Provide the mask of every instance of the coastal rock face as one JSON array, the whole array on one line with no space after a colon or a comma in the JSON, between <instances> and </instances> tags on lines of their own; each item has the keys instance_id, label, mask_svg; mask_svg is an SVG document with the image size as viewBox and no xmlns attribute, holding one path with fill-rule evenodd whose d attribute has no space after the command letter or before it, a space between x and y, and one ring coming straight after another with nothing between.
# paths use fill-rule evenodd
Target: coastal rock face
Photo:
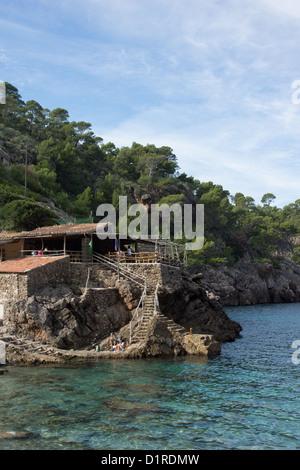
<instances>
[{"instance_id":1,"label":"coastal rock face","mask_svg":"<svg viewBox=\"0 0 300 470\"><path fill-rule=\"evenodd\" d=\"M241 261L232 267L227 266L215 267L206 265L203 269L203 275L202 279L198 281L212 295L218 298L223 306L248 305L271 303L281 303L300 302L300 266L288 259L280 258L271 263L251 263Z\"/></svg>"},{"instance_id":2,"label":"coastal rock face","mask_svg":"<svg viewBox=\"0 0 300 470\"><path fill-rule=\"evenodd\" d=\"M181 277L175 280L169 279L164 285L159 288L158 294L161 311L168 317L172 319L177 323L183 326L189 331L192 329L193 334L204 334L213 335L216 340L220 342L232 341L238 336L243 328L236 322L231 320L223 310L221 305L217 296L208 292L202 284L202 275L192 276L186 272L182 272Z\"/></svg>"},{"instance_id":3,"label":"coastal rock face","mask_svg":"<svg viewBox=\"0 0 300 470\"><path fill-rule=\"evenodd\" d=\"M110 337L111 332L122 332L129 345L129 325L140 298L143 288L123 277L118 277L100 266L92 269L89 288L73 287L64 284L40 288L26 299L8 302L5 308L4 327L7 332L64 350L94 350L96 345L102 345L100 350L110 351L110 346L101 343L104 339ZM240 325L228 318L216 296L207 290L202 284L201 276L192 277L189 273L173 267L150 264L143 266L135 266L136 276L146 276L154 314L154 292L157 286L161 317L153 316L147 327L147 334L143 341L131 346L124 356L133 357L173 356L185 354L195 354L212 357L220 353L220 342L235 340L242 329ZM175 322L183 331L179 333L170 329L170 321ZM86 281L86 273L79 273L82 278ZM80 281L81 277L73 278Z\"/></svg>"},{"instance_id":4,"label":"coastal rock face","mask_svg":"<svg viewBox=\"0 0 300 470\"><path fill-rule=\"evenodd\" d=\"M116 289L90 289L82 294L75 294L68 286L62 285L61 286L44 288L37 292L26 301L22 301L17 304L8 305L5 318L5 328L10 332L51 345L58 348L64 349L85 347L98 339L99 335L108 334L113 329L117 330L129 321L130 315L124 304L121 300Z\"/></svg>"}]
</instances>

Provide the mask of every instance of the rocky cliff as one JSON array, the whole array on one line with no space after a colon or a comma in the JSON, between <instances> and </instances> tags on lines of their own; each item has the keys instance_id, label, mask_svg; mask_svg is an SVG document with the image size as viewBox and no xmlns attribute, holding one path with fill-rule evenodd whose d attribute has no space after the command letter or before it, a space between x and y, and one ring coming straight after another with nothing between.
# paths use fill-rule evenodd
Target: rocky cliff
<instances>
[{"instance_id":1,"label":"rocky cliff","mask_svg":"<svg viewBox=\"0 0 300 470\"><path fill-rule=\"evenodd\" d=\"M19 335L33 340L37 340L55 347L63 349L75 349L82 348L92 345L104 336L109 335L110 331L117 330L130 320L130 313L120 297L118 289L104 288L73 291L68 285L59 285L55 287L45 287L37 291L25 301L7 304L4 326L9 333Z\"/></svg>"},{"instance_id":2,"label":"rocky cliff","mask_svg":"<svg viewBox=\"0 0 300 470\"><path fill-rule=\"evenodd\" d=\"M220 342L232 341L238 336L242 329L240 325L234 321L230 320L227 315L223 310L218 298L208 290L201 274L192 276L184 270L176 281L167 280L160 288L158 292L159 301L161 310L165 315L186 328L196 334L206 334L213 335L216 340Z\"/></svg>"},{"instance_id":3,"label":"rocky cliff","mask_svg":"<svg viewBox=\"0 0 300 470\"><path fill-rule=\"evenodd\" d=\"M95 344L101 344L101 350L110 348L109 344L104 345L111 332L120 331L125 339L129 340L128 327L141 293L137 291L137 287L124 278L119 280L105 271L108 285L101 287L83 288L65 285L43 287L27 298L17 302L8 303L5 310L4 327L6 332L32 340L41 342L64 350L95 349ZM211 357L220 353L220 342L234 340L242 329L240 325L228 318L215 296L207 292L200 276L193 277L187 272L166 268L161 275L164 279L158 290L158 294L161 316L155 316L149 324L145 340L131 348L124 357L143 357L163 355L198 354ZM157 280L159 265L147 268L148 281L154 285ZM167 319L185 328L183 333L179 334L167 325ZM192 335L187 336L192 331Z\"/></svg>"},{"instance_id":4,"label":"rocky cliff","mask_svg":"<svg viewBox=\"0 0 300 470\"><path fill-rule=\"evenodd\" d=\"M218 299L223 306L250 305L270 303L279 303L300 302L300 266L289 259L283 258L275 258L272 263L250 263L242 260L233 266L225 266L215 267L207 265L202 269L201 284L204 287L208 294Z\"/></svg>"}]
</instances>

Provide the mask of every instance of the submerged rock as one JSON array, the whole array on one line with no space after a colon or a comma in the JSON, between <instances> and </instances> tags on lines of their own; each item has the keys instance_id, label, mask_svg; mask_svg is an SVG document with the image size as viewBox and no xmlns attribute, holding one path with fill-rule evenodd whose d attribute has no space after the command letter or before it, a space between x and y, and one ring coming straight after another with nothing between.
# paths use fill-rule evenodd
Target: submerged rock
<instances>
[{"instance_id":1,"label":"submerged rock","mask_svg":"<svg viewBox=\"0 0 300 470\"><path fill-rule=\"evenodd\" d=\"M0 439L27 439L36 437L36 434L33 433L29 431L0 431Z\"/></svg>"},{"instance_id":2,"label":"submerged rock","mask_svg":"<svg viewBox=\"0 0 300 470\"><path fill-rule=\"evenodd\" d=\"M147 413L161 413L165 411L163 408L155 404L150 403L134 402L126 400L118 400L112 401L104 401L103 404L108 408L114 412L118 413L123 412L135 415Z\"/></svg>"}]
</instances>

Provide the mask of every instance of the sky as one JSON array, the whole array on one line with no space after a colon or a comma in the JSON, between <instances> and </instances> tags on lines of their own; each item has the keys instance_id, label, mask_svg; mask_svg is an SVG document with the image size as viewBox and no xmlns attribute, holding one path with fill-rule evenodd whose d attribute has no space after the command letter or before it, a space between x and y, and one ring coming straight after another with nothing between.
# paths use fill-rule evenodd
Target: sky
<instances>
[{"instance_id":1,"label":"sky","mask_svg":"<svg viewBox=\"0 0 300 470\"><path fill-rule=\"evenodd\" d=\"M265 193L276 195L275 206L282 207L300 198L299 178L300 170L300 0L50 0L0 0L0 81L6 81L17 87L24 101L34 100L50 110L60 107L69 111L70 120L91 122L93 132L102 138L104 143L112 142L118 147L131 146L133 142L171 147L177 157L180 170L204 182L211 181L221 185L233 195L238 192L254 198L258 204Z\"/></svg>"}]
</instances>

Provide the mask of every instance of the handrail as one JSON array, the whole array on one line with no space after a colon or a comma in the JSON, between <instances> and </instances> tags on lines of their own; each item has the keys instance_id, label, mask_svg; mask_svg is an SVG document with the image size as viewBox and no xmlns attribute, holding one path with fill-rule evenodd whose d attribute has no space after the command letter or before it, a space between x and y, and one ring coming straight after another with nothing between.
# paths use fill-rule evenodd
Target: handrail
<instances>
[{"instance_id":1,"label":"handrail","mask_svg":"<svg viewBox=\"0 0 300 470\"><path fill-rule=\"evenodd\" d=\"M133 321L137 318L139 327L143 318L144 309L144 305L143 301L144 297L147 293L147 279L145 276L139 275L127 269L122 266L119 266L119 263L114 262L109 259L105 256L98 253L97 254L93 253L92 260L98 262L103 263L118 271L118 275L122 274L121 275L129 279L133 282L143 287L143 291L138 304L135 310L135 312L130 322L130 337L129 339L130 345L132 340L132 325ZM139 315L139 310L142 303L142 316ZM139 282L141 278L144 282L144 284ZM138 276L139 281L133 278Z\"/></svg>"},{"instance_id":2,"label":"handrail","mask_svg":"<svg viewBox=\"0 0 300 470\"><path fill-rule=\"evenodd\" d=\"M118 271L118 276L120 274L129 279L137 284L142 287L147 288L147 278L144 276L136 273L119 265L119 263L114 262L110 260L105 256L98 253L93 253L92 258L93 256L93 261L100 262L104 262L103 263L108 265L114 269ZM140 279L139 280L139 281L135 279L136 278ZM142 284L140 280L144 281Z\"/></svg>"},{"instance_id":3,"label":"handrail","mask_svg":"<svg viewBox=\"0 0 300 470\"><path fill-rule=\"evenodd\" d=\"M138 319L138 327L139 327L143 318L144 308L143 299L146 294L146 285L145 287L137 307L136 308L135 312L130 322L130 333L129 342L131 345L132 337L132 324L135 319L136 315ZM139 309L142 302L142 315L140 318L139 313Z\"/></svg>"},{"instance_id":4,"label":"handrail","mask_svg":"<svg viewBox=\"0 0 300 470\"><path fill-rule=\"evenodd\" d=\"M144 295L147 294L145 288L141 297L138 305L132 318L130 322L130 337L129 341L131 345L132 335L132 324L136 316L138 317L138 327L139 327L143 318L144 311L143 310L143 302L142 304L142 315L140 318L139 313L140 304L144 301L143 300ZM159 283L158 283L155 290L154 297L154 314L159 313L161 312L159 304L158 293Z\"/></svg>"},{"instance_id":5,"label":"handrail","mask_svg":"<svg viewBox=\"0 0 300 470\"><path fill-rule=\"evenodd\" d=\"M155 290L154 299L154 311L155 313L160 312L161 312L160 309L158 295L158 291L159 285L158 283Z\"/></svg>"}]
</instances>

